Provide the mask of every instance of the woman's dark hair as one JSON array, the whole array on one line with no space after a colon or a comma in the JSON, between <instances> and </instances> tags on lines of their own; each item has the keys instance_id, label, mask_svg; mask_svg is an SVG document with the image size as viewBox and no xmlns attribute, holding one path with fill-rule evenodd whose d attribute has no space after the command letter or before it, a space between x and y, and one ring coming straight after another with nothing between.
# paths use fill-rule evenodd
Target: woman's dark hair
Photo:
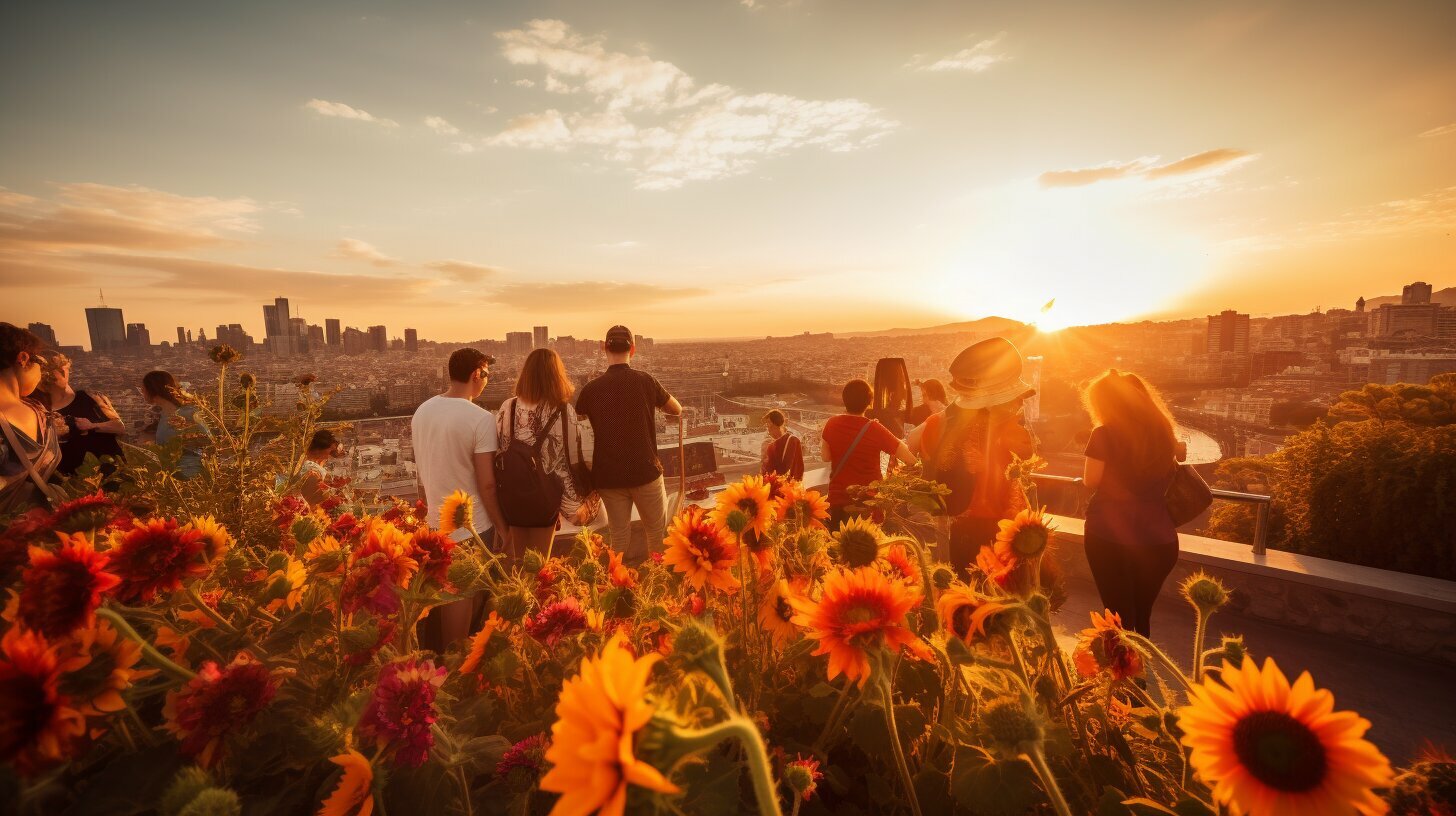
<instances>
[{"instance_id":1,"label":"woman's dark hair","mask_svg":"<svg viewBox=\"0 0 1456 816\"><path fill-rule=\"evenodd\" d=\"M861 378L857 378L847 382L842 391L842 401L847 411L852 414L861 414L870 406L874 398L873 389L867 381Z\"/></svg>"},{"instance_id":2,"label":"woman's dark hair","mask_svg":"<svg viewBox=\"0 0 1456 816\"><path fill-rule=\"evenodd\" d=\"M932 378L922 381L920 385L923 397L926 401L933 400L937 401L943 404L948 403L947 393L943 384L940 380Z\"/></svg>"},{"instance_id":3,"label":"woman's dark hair","mask_svg":"<svg viewBox=\"0 0 1456 816\"><path fill-rule=\"evenodd\" d=\"M323 429L315 432L310 442L308 450L311 452L315 452L332 449L339 442L336 436L331 430Z\"/></svg>"},{"instance_id":4,"label":"woman's dark hair","mask_svg":"<svg viewBox=\"0 0 1456 816\"><path fill-rule=\"evenodd\" d=\"M151 397L164 399L175 404L179 401L176 392L178 388L178 384L174 376L169 372L161 370L154 370L143 376L142 383L142 390Z\"/></svg>"},{"instance_id":5,"label":"woman's dark hair","mask_svg":"<svg viewBox=\"0 0 1456 816\"><path fill-rule=\"evenodd\" d=\"M21 353L28 353L33 361L44 346L40 338L28 330L9 323L0 322L0 370L6 370L15 366Z\"/></svg>"},{"instance_id":6,"label":"woman's dark hair","mask_svg":"<svg viewBox=\"0 0 1456 816\"><path fill-rule=\"evenodd\" d=\"M1085 405L1095 425L1104 426L1114 435L1115 441L1126 449L1126 459L1137 473L1147 478L1153 478L1167 473L1173 465L1177 443L1172 416L1156 390L1137 375L1110 369L1091 381L1083 390Z\"/></svg>"},{"instance_id":7,"label":"woman's dark hair","mask_svg":"<svg viewBox=\"0 0 1456 816\"><path fill-rule=\"evenodd\" d=\"M574 389L560 357L553 349L539 348L532 351L524 361L515 386L515 394L518 398L534 404L543 403L554 406L563 405L571 399Z\"/></svg>"},{"instance_id":8,"label":"woman's dark hair","mask_svg":"<svg viewBox=\"0 0 1456 816\"><path fill-rule=\"evenodd\" d=\"M765 414L765 419L775 426L781 427L786 423L786 418L783 412L778 409L772 409Z\"/></svg>"}]
</instances>

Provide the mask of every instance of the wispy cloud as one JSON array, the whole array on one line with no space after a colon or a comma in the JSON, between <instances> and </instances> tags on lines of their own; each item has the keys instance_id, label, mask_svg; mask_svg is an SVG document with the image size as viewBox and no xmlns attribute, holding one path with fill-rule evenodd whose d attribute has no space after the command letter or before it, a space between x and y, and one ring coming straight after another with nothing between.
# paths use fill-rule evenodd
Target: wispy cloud
<instances>
[{"instance_id":1,"label":"wispy cloud","mask_svg":"<svg viewBox=\"0 0 1456 816\"><path fill-rule=\"evenodd\" d=\"M913 70L931 72L962 72L981 73L1010 58L1001 45L1007 34L1002 32L993 37L980 41L971 46L942 57L934 57L923 54L917 54L904 66Z\"/></svg>"},{"instance_id":2,"label":"wispy cloud","mask_svg":"<svg viewBox=\"0 0 1456 816\"><path fill-rule=\"evenodd\" d=\"M458 282L477 282L497 274L500 270L493 267L451 259L446 259L428 262L424 264L426 268L441 272L451 279Z\"/></svg>"},{"instance_id":3,"label":"wispy cloud","mask_svg":"<svg viewBox=\"0 0 1456 816\"><path fill-rule=\"evenodd\" d=\"M486 297L493 302L524 311L570 313L619 309L642 309L665 303L709 294L709 290L690 287L668 287L642 283L618 283L602 281L507 284Z\"/></svg>"},{"instance_id":4,"label":"wispy cloud","mask_svg":"<svg viewBox=\"0 0 1456 816\"><path fill-rule=\"evenodd\" d=\"M348 119L370 123L389 128L396 128L399 124L392 119L377 117L364 110L356 108L344 103L313 98L302 106L323 116Z\"/></svg>"},{"instance_id":5,"label":"wispy cloud","mask_svg":"<svg viewBox=\"0 0 1456 816\"><path fill-rule=\"evenodd\" d=\"M460 132L459 128L455 126L445 119L438 116L427 116L424 120L425 125L438 134L450 136L458 135Z\"/></svg>"},{"instance_id":6,"label":"wispy cloud","mask_svg":"<svg viewBox=\"0 0 1456 816\"><path fill-rule=\"evenodd\" d=\"M1037 178L1042 187L1076 187L1112 180L1136 177L1151 181L1188 176L1205 176L1225 172L1256 157L1252 152L1232 148L1219 148L1198 153L1165 163L1159 163L1159 157L1144 157L1124 162L1110 162L1092 167L1044 172Z\"/></svg>"},{"instance_id":7,"label":"wispy cloud","mask_svg":"<svg viewBox=\"0 0 1456 816\"><path fill-rule=\"evenodd\" d=\"M106 246L124 250L169 252L238 242L240 236L258 229L253 217L261 208L253 199L185 196L138 186L121 187L89 183L59 184L56 200L48 201L0 189L0 249L23 249L27 251L56 252L82 247Z\"/></svg>"},{"instance_id":8,"label":"wispy cloud","mask_svg":"<svg viewBox=\"0 0 1456 816\"><path fill-rule=\"evenodd\" d=\"M533 20L523 28L497 33L505 59L516 65L540 67L544 70L543 89L550 94L587 99L584 109L563 113L559 107L515 117L486 144L535 149L565 150L581 147L596 150L605 159L632 169L638 189L672 189L691 181L723 178L748 172L765 158L810 146L843 153L869 146L898 125L869 104L853 99L819 101L772 93L746 93L722 84L700 84L678 66L649 56L608 50L600 37L585 37L560 20Z\"/></svg>"},{"instance_id":9,"label":"wispy cloud","mask_svg":"<svg viewBox=\"0 0 1456 816\"><path fill-rule=\"evenodd\" d=\"M1433 138L1456 134L1456 123L1451 123L1446 125L1435 127L1418 134L1418 138Z\"/></svg>"},{"instance_id":10,"label":"wispy cloud","mask_svg":"<svg viewBox=\"0 0 1456 816\"><path fill-rule=\"evenodd\" d=\"M334 257L367 262L377 267L386 268L399 266L403 264L399 259L386 255L370 243L355 238L344 238L339 241L333 254Z\"/></svg>"}]
</instances>

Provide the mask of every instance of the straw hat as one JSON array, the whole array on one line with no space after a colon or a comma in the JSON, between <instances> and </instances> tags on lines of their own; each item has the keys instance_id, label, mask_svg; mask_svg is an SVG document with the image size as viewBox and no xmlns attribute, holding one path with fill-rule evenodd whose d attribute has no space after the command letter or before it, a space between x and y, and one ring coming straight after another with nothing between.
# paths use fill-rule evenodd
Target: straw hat
<instances>
[{"instance_id":1,"label":"straw hat","mask_svg":"<svg viewBox=\"0 0 1456 816\"><path fill-rule=\"evenodd\" d=\"M1035 393L1035 389L1022 379L1023 359L1015 345L1000 336L975 343L961 352L950 365L952 380L950 387L958 397L958 405L974 409L991 407L1027 398Z\"/></svg>"}]
</instances>

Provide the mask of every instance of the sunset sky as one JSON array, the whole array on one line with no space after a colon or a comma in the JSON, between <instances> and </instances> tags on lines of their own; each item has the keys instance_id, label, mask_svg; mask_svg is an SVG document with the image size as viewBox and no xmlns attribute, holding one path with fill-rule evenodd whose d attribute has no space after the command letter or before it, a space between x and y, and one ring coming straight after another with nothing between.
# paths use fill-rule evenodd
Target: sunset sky
<instances>
[{"instance_id":1,"label":"sunset sky","mask_svg":"<svg viewBox=\"0 0 1456 816\"><path fill-rule=\"evenodd\" d=\"M1342 306L1422 278L1440 288L1456 281L1456 3L885 2L881 0L636 0L632 2L52 2L0 8L0 321L52 323L64 344L86 343L83 309L104 298L160 339L236 321L261 338L263 301L285 295L308 321L418 328L426 339L469 340L547 324L555 334L597 337L615 321L661 339L927 326L993 314L1031 321L1054 298L1045 326L1200 315L1226 308L1271 315Z\"/></svg>"}]
</instances>

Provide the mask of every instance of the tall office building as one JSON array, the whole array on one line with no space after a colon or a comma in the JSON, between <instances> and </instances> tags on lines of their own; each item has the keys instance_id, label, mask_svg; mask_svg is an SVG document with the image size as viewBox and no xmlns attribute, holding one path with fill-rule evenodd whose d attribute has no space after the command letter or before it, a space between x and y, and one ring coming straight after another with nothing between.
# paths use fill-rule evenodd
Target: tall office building
<instances>
[{"instance_id":1,"label":"tall office building","mask_svg":"<svg viewBox=\"0 0 1456 816\"><path fill-rule=\"evenodd\" d=\"M126 336L125 343L127 347L136 349L149 348L151 344L149 332L145 325L140 323L132 323L126 325Z\"/></svg>"},{"instance_id":2,"label":"tall office building","mask_svg":"<svg viewBox=\"0 0 1456 816\"><path fill-rule=\"evenodd\" d=\"M35 335L49 348L60 348L53 328L49 324L33 322L28 325L28 330Z\"/></svg>"},{"instance_id":3,"label":"tall office building","mask_svg":"<svg viewBox=\"0 0 1456 816\"><path fill-rule=\"evenodd\" d=\"M307 325L307 346L310 351L318 351L323 349L325 344L325 337L324 328L315 324Z\"/></svg>"},{"instance_id":4,"label":"tall office building","mask_svg":"<svg viewBox=\"0 0 1456 816\"><path fill-rule=\"evenodd\" d=\"M288 334L291 347L294 353L303 354L309 352L308 335L308 325L306 319L299 317L291 317L288 324Z\"/></svg>"},{"instance_id":5,"label":"tall office building","mask_svg":"<svg viewBox=\"0 0 1456 816\"><path fill-rule=\"evenodd\" d=\"M342 348L344 353L348 355L356 355L365 352L369 345L369 335L353 327L344 328L342 336Z\"/></svg>"},{"instance_id":6,"label":"tall office building","mask_svg":"<svg viewBox=\"0 0 1456 816\"><path fill-rule=\"evenodd\" d=\"M418 351L418 334L416 329L410 328L406 328L404 338L404 345L405 351L413 353Z\"/></svg>"},{"instance_id":7,"label":"tall office building","mask_svg":"<svg viewBox=\"0 0 1456 816\"><path fill-rule=\"evenodd\" d=\"M1401 305L1415 305L1431 303L1432 287L1429 283L1419 281L1403 286Z\"/></svg>"},{"instance_id":8,"label":"tall office building","mask_svg":"<svg viewBox=\"0 0 1456 816\"><path fill-rule=\"evenodd\" d=\"M1217 315L1208 316L1208 326L1206 351L1211 354L1226 353L1247 354L1249 350L1249 334L1250 316L1231 310L1226 310Z\"/></svg>"},{"instance_id":9,"label":"tall office building","mask_svg":"<svg viewBox=\"0 0 1456 816\"><path fill-rule=\"evenodd\" d=\"M291 355L295 351L291 331L289 301L285 298L279 297L271 304L265 304L263 308L265 325L265 348L273 354L283 356Z\"/></svg>"},{"instance_id":10,"label":"tall office building","mask_svg":"<svg viewBox=\"0 0 1456 816\"><path fill-rule=\"evenodd\" d=\"M187 332L185 328L181 326L176 327L177 337L177 342L178 346L183 346L187 344Z\"/></svg>"},{"instance_id":11,"label":"tall office building","mask_svg":"<svg viewBox=\"0 0 1456 816\"><path fill-rule=\"evenodd\" d=\"M86 314L92 352L105 352L124 346L126 342L126 326L121 309L106 307L86 307Z\"/></svg>"},{"instance_id":12,"label":"tall office building","mask_svg":"<svg viewBox=\"0 0 1456 816\"><path fill-rule=\"evenodd\" d=\"M533 328L533 348L538 349L547 348L549 340L547 326L537 326Z\"/></svg>"},{"instance_id":13,"label":"tall office building","mask_svg":"<svg viewBox=\"0 0 1456 816\"><path fill-rule=\"evenodd\" d=\"M342 344L342 337L341 324L339 319L327 318L325 324L326 330L326 342L329 347L338 349Z\"/></svg>"},{"instance_id":14,"label":"tall office building","mask_svg":"<svg viewBox=\"0 0 1456 816\"><path fill-rule=\"evenodd\" d=\"M532 349L533 339L532 333L528 332L507 332L505 341L507 353L524 355L529 353Z\"/></svg>"},{"instance_id":15,"label":"tall office building","mask_svg":"<svg viewBox=\"0 0 1456 816\"><path fill-rule=\"evenodd\" d=\"M370 326L368 330L369 344L371 350L382 352L387 351L389 347L386 327L382 325Z\"/></svg>"}]
</instances>

